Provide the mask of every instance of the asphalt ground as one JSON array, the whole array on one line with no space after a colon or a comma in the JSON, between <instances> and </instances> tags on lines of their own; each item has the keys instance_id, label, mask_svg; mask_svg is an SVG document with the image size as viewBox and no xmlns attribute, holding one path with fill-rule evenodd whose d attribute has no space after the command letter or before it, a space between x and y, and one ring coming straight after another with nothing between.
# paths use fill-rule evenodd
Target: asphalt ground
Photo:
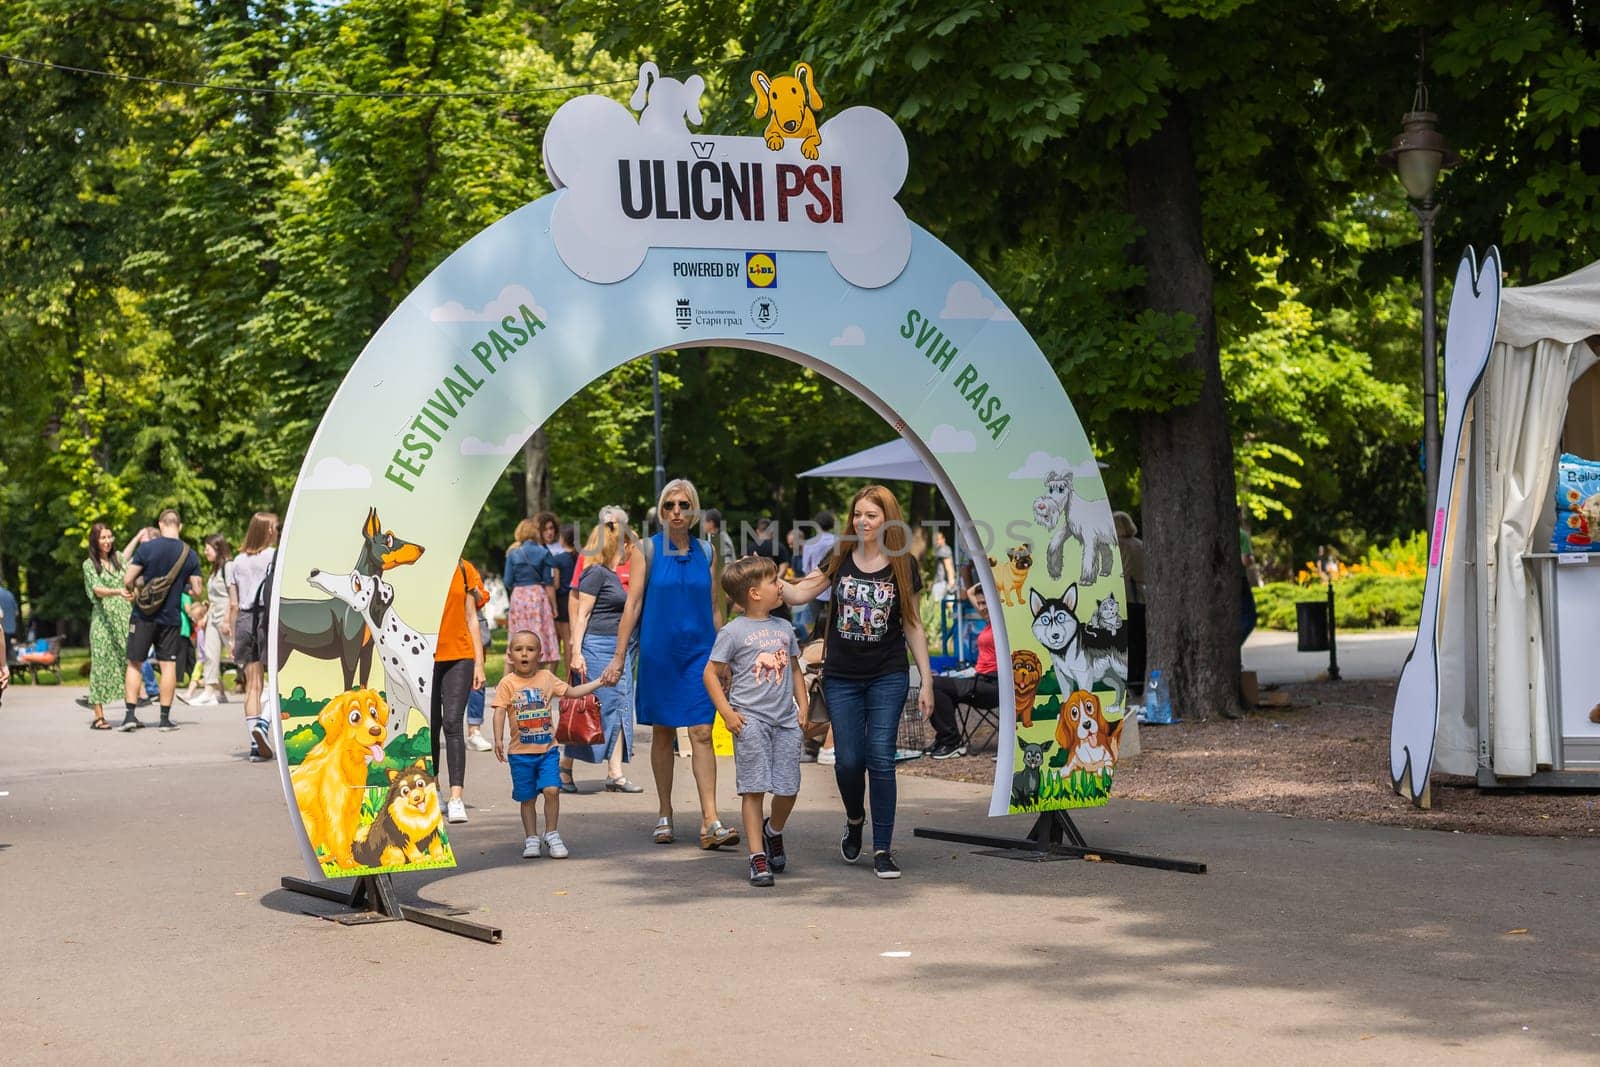
<instances>
[{"instance_id":1,"label":"asphalt ground","mask_svg":"<svg viewBox=\"0 0 1600 1067\"><path fill-rule=\"evenodd\" d=\"M906 877L889 883L837 856L841 814L830 768L809 766L788 838L791 866L773 890L748 887L743 853L703 853L692 843L652 845L653 794L564 797L561 827L573 857L525 861L507 776L490 754L469 753L470 823L454 829L459 869L396 878L402 897L459 906L505 932L492 946L404 922L348 927L321 918L339 907L279 889L280 875L302 875L273 767L247 764L237 707L178 710L179 732L91 733L70 688L9 689L0 712L0 916L0 1047L7 1062L425 1062L810 1063L844 1054L880 1061L995 1062L999 1056L1120 1063L1201 1063L1247 1055L1265 1062L1593 1062L1600 1045L1599 946L1593 842L1467 836L1118 801L1076 820L1095 846L1206 861L1203 876L1081 861L1029 863L911 836L913 825L1021 834L1026 818L985 819L985 787L901 776L897 852ZM687 760L676 777L680 829L693 830ZM724 760L718 788L724 819L734 819L731 766ZM644 760L629 773L648 784Z\"/></svg>"}]
</instances>

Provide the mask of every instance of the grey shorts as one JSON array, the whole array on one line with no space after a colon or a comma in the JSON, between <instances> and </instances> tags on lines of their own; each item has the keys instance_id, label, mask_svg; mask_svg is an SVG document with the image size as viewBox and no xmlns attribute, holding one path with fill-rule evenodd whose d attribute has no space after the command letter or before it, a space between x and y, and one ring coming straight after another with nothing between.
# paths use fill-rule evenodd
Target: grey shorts
<instances>
[{"instance_id":1,"label":"grey shorts","mask_svg":"<svg viewBox=\"0 0 1600 1067\"><path fill-rule=\"evenodd\" d=\"M237 613L233 641L233 661L240 667L253 663L263 663L266 658L266 645L264 627L257 622L257 612L253 609L242 609Z\"/></svg>"},{"instance_id":2,"label":"grey shorts","mask_svg":"<svg viewBox=\"0 0 1600 1067\"><path fill-rule=\"evenodd\" d=\"M798 793L800 782L799 766L803 736L798 725L780 727L771 725L746 714L741 733L734 738L734 757L736 776L736 792L740 794L768 793L779 796L792 796Z\"/></svg>"}]
</instances>

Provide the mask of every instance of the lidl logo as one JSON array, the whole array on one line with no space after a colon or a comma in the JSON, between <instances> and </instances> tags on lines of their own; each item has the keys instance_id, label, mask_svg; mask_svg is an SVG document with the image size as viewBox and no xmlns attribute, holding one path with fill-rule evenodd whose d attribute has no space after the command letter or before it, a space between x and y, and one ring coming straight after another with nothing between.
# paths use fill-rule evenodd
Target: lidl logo
<instances>
[{"instance_id":1,"label":"lidl logo","mask_svg":"<svg viewBox=\"0 0 1600 1067\"><path fill-rule=\"evenodd\" d=\"M745 257L745 264L747 287L754 288L774 288L777 283L776 260L775 254L763 252L746 252Z\"/></svg>"}]
</instances>

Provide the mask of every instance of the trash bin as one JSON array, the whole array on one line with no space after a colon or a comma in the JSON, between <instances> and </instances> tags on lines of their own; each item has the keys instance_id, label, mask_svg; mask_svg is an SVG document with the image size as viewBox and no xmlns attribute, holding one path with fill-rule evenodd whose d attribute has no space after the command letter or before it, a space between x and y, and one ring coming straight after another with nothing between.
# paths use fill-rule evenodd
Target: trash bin
<instances>
[{"instance_id":1,"label":"trash bin","mask_svg":"<svg viewBox=\"0 0 1600 1067\"><path fill-rule=\"evenodd\" d=\"M1297 601L1297 623L1298 651L1305 652L1327 651L1330 647L1328 610L1329 606L1326 601Z\"/></svg>"}]
</instances>

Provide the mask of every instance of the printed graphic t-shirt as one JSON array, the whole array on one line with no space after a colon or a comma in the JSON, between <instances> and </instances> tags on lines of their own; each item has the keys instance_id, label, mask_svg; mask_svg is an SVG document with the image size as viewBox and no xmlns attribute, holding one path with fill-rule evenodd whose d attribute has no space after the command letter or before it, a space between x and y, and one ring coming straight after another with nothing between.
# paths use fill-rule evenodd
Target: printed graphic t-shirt
<instances>
[{"instance_id":1,"label":"printed graphic t-shirt","mask_svg":"<svg viewBox=\"0 0 1600 1067\"><path fill-rule=\"evenodd\" d=\"M139 544L130 559L130 565L137 564L142 567L141 576L147 583L165 577L177 562L181 552L185 559L168 591L161 609L149 616L135 606L132 611L133 617L146 619L162 626L178 626L181 622L180 598L187 589L190 578L201 574L198 555L178 538L159 537Z\"/></svg>"},{"instance_id":2,"label":"printed graphic t-shirt","mask_svg":"<svg viewBox=\"0 0 1600 1067\"><path fill-rule=\"evenodd\" d=\"M710 662L728 664L731 676L727 700L737 712L775 726L796 726L798 721L794 701L793 668L800 654L793 627L787 620L772 618L756 620L741 615L726 624L717 634L709 655Z\"/></svg>"},{"instance_id":3,"label":"printed graphic t-shirt","mask_svg":"<svg viewBox=\"0 0 1600 1067\"><path fill-rule=\"evenodd\" d=\"M478 570L469 562L462 560L452 574L438 632L435 656L436 662L443 662L473 659L471 637L467 627L465 612L465 597L468 590L474 595L474 612L489 600Z\"/></svg>"},{"instance_id":4,"label":"printed graphic t-shirt","mask_svg":"<svg viewBox=\"0 0 1600 1067\"><path fill-rule=\"evenodd\" d=\"M556 723L556 700L567 691L568 686L547 670L540 670L530 677L507 673L497 685L491 707L507 709L510 722L510 741L506 752L516 754L542 754L554 746L554 731Z\"/></svg>"},{"instance_id":5,"label":"printed graphic t-shirt","mask_svg":"<svg viewBox=\"0 0 1600 1067\"><path fill-rule=\"evenodd\" d=\"M846 556L832 584L832 620L826 638L826 673L841 678L868 679L907 669L907 650L897 588L892 566L869 572L860 571L851 556ZM920 573L912 567L913 592L921 590Z\"/></svg>"}]
</instances>

